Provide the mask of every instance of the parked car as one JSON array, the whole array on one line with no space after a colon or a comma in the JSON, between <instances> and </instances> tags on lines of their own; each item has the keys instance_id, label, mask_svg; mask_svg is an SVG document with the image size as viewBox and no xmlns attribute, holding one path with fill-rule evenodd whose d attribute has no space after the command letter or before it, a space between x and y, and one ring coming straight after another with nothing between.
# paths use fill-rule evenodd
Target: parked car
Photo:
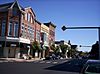
<instances>
[{"instance_id":1,"label":"parked car","mask_svg":"<svg viewBox=\"0 0 100 74\"><path fill-rule=\"evenodd\" d=\"M88 60L84 65L82 69L80 74L100 74L100 60Z\"/></svg>"}]
</instances>

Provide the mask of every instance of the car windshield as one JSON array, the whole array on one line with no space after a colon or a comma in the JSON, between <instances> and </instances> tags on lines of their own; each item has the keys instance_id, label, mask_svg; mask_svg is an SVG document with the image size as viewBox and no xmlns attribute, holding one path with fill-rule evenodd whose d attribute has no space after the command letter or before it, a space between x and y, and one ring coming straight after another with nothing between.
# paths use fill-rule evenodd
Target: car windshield
<instances>
[{"instance_id":1,"label":"car windshield","mask_svg":"<svg viewBox=\"0 0 100 74\"><path fill-rule=\"evenodd\" d=\"M97 64L93 65L88 65L88 67L86 69L85 74L91 74L91 73L95 74L93 73L98 74L100 74L100 64ZM87 73L87 72L88 72L89 73Z\"/></svg>"}]
</instances>

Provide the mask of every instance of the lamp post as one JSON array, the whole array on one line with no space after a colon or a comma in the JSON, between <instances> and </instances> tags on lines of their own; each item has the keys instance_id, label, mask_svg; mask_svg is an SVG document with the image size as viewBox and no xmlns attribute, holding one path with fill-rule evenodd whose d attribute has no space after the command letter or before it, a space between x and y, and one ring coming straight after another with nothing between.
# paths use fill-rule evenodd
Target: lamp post
<instances>
[{"instance_id":1,"label":"lamp post","mask_svg":"<svg viewBox=\"0 0 100 74\"><path fill-rule=\"evenodd\" d=\"M67 29L98 29L98 34L99 46L99 60L100 58L100 27L69 27L63 26L62 29L64 31Z\"/></svg>"}]
</instances>

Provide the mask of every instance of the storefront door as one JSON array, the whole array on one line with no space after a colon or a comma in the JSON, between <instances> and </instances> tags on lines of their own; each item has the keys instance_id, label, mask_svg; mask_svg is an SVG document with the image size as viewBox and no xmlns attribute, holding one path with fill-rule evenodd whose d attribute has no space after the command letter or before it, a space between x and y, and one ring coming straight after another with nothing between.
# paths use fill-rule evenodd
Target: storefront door
<instances>
[{"instance_id":1,"label":"storefront door","mask_svg":"<svg viewBox=\"0 0 100 74\"><path fill-rule=\"evenodd\" d=\"M10 47L8 51L8 57L10 57L15 58L16 50L16 48L12 47Z\"/></svg>"}]
</instances>

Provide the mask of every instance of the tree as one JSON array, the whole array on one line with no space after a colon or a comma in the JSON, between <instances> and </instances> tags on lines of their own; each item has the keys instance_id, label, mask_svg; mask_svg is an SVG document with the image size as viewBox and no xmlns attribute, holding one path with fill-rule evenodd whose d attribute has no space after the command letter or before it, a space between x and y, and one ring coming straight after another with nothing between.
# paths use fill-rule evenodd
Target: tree
<instances>
[{"instance_id":1,"label":"tree","mask_svg":"<svg viewBox=\"0 0 100 74\"><path fill-rule=\"evenodd\" d=\"M67 55L68 53L68 57L70 57L74 58L77 52L78 52L77 49L77 45L71 45L71 48L69 49Z\"/></svg>"},{"instance_id":2,"label":"tree","mask_svg":"<svg viewBox=\"0 0 100 74\"><path fill-rule=\"evenodd\" d=\"M50 47L50 49L54 51L54 53L56 49L55 44L52 44Z\"/></svg>"},{"instance_id":3,"label":"tree","mask_svg":"<svg viewBox=\"0 0 100 74\"><path fill-rule=\"evenodd\" d=\"M55 52L56 54L60 53L60 47L58 46L56 46Z\"/></svg>"},{"instance_id":4,"label":"tree","mask_svg":"<svg viewBox=\"0 0 100 74\"><path fill-rule=\"evenodd\" d=\"M99 59L99 42L97 41L96 43L92 45L92 48L90 52L90 59Z\"/></svg>"},{"instance_id":5,"label":"tree","mask_svg":"<svg viewBox=\"0 0 100 74\"><path fill-rule=\"evenodd\" d=\"M39 43L36 41L35 41L31 44L32 48L32 53L34 58L35 57L35 53L38 52L38 57L41 50L42 50Z\"/></svg>"},{"instance_id":6,"label":"tree","mask_svg":"<svg viewBox=\"0 0 100 74\"><path fill-rule=\"evenodd\" d=\"M69 49L68 45L61 44L60 46L64 59L66 56L67 50Z\"/></svg>"},{"instance_id":7,"label":"tree","mask_svg":"<svg viewBox=\"0 0 100 74\"><path fill-rule=\"evenodd\" d=\"M35 40L32 44L32 49L36 51L36 50L40 51L41 49L39 43L36 41Z\"/></svg>"}]
</instances>

